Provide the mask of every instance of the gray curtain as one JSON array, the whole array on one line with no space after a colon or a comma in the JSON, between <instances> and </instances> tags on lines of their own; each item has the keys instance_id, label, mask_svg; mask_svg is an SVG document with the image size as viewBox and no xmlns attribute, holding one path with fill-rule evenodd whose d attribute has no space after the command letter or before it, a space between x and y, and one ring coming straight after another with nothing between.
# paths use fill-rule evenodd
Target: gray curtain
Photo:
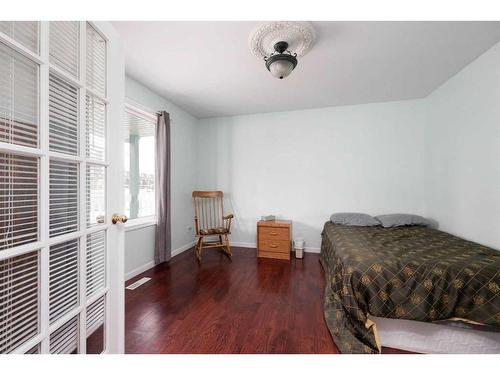
<instances>
[{"instance_id":1,"label":"gray curtain","mask_svg":"<svg viewBox=\"0 0 500 375\"><path fill-rule=\"evenodd\" d=\"M163 111L157 116L156 137L156 179L155 184L156 206L156 212L157 222L155 240L155 263L157 264L168 261L171 257L171 223L170 200L171 191L170 182L170 118L167 112Z\"/></svg>"}]
</instances>

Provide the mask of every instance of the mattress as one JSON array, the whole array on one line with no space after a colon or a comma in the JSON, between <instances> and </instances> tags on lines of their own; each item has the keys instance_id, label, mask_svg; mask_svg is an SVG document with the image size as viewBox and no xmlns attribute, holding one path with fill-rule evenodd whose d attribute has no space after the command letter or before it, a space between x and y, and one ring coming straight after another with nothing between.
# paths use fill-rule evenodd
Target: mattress
<instances>
[{"instance_id":1,"label":"mattress","mask_svg":"<svg viewBox=\"0 0 500 375\"><path fill-rule=\"evenodd\" d=\"M431 228L417 226L393 228L344 226L327 222L324 227L320 259L326 275L325 304L325 319L331 334L340 351L344 353L380 353L381 343L375 323L369 316L425 322L453 320L494 327L500 327L500 252L492 249Z\"/></svg>"},{"instance_id":2,"label":"mattress","mask_svg":"<svg viewBox=\"0 0 500 375\"><path fill-rule=\"evenodd\" d=\"M437 323L430 323L399 319L393 319L369 316L369 319L375 323L381 345L385 347L395 348L418 353L437 354L500 354L500 331L498 327L468 324L468 323L456 321L444 321Z\"/></svg>"}]
</instances>

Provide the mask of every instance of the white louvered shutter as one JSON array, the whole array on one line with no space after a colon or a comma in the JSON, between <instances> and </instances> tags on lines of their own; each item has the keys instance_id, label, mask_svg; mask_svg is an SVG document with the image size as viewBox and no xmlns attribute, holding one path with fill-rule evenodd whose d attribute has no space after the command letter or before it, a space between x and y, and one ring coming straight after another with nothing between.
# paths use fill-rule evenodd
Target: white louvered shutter
<instances>
[{"instance_id":1,"label":"white louvered shutter","mask_svg":"<svg viewBox=\"0 0 500 375\"><path fill-rule=\"evenodd\" d=\"M0 32L4 33L21 44L25 47L33 52L38 53L39 49L39 21L0 21Z\"/></svg>"},{"instance_id":2,"label":"white louvered shutter","mask_svg":"<svg viewBox=\"0 0 500 375\"><path fill-rule=\"evenodd\" d=\"M54 21L50 23L50 62L67 73L76 78L78 77L79 63L79 31L80 27L79 22L73 21Z\"/></svg>"},{"instance_id":3,"label":"white louvered shutter","mask_svg":"<svg viewBox=\"0 0 500 375\"><path fill-rule=\"evenodd\" d=\"M16 155L0 152L0 251L27 243L38 241L38 200L39 166L38 159L34 157Z\"/></svg>"},{"instance_id":4,"label":"white louvered shutter","mask_svg":"<svg viewBox=\"0 0 500 375\"><path fill-rule=\"evenodd\" d=\"M78 345L78 318L74 317L52 333L50 336L50 354L71 354L77 351Z\"/></svg>"},{"instance_id":5,"label":"white louvered shutter","mask_svg":"<svg viewBox=\"0 0 500 375\"><path fill-rule=\"evenodd\" d=\"M7 353L12 351L37 334L39 325L39 282L40 272L39 253L36 251L0 261L0 353Z\"/></svg>"},{"instance_id":6,"label":"white louvered shutter","mask_svg":"<svg viewBox=\"0 0 500 375\"><path fill-rule=\"evenodd\" d=\"M89 88L96 93L102 96L106 96L106 42L102 36L89 24L87 24L87 40L86 45L87 49L86 60L87 65L86 68L86 83Z\"/></svg>"},{"instance_id":7,"label":"white louvered shutter","mask_svg":"<svg viewBox=\"0 0 500 375\"><path fill-rule=\"evenodd\" d=\"M51 73L49 83L49 142L50 150L73 155L78 155L78 89L57 76Z\"/></svg>"},{"instance_id":8,"label":"white louvered shutter","mask_svg":"<svg viewBox=\"0 0 500 375\"><path fill-rule=\"evenodd\" d=\"M105 305L105 301L103 296L91 304L87 309L87 322L86 326L87 332L87 337L93 333L96 329L104 323Z\"/></svg>"},{"instance_id":9,"label":"white louvered shutter","mask_svg":"<svg viewBox=\"0 0 500 375\"><path fill-rule=\"evenodd\" d=\"M106 120L106 110L105 103L93 96L87 94L86 99L86 154L87 158L103 161L105 158L105 142Z\"/></svg>"},{"instance_id":10,"label":"white louvered shutter","mask_svg":"<svg viewBox=\"0 0 500 375\"><path fill-rule=\"evenodd\" d=\"M49 206L50 216L50 236L52 237L66 233L78 231L78 167L76 163L57 160L51 160L49 169L50 173L50 202Z\"/></svg>"},{"instance_id":11,"label":"white louvered shutter","mask_svg":"<svg viewBox=\"0 0 500 375\"><path fill-rule=\"evenodd\" d=\"M87 164L86 178L87 198L87 226L90 227L104 222L105 218L105 167L100 165Z\"/></svg>"},{"instance_id":12,"label":"white louvered shutter","mask_svg":"<svg viewBox=\"0 0 500 375\"><path fill-rule=\"evenodd\" d=\"M105 249L105 231L99 231L87 235L86 269L86 283L87 287L86 292L88 298L105 287L105 268L106 264Z\"/></svg>"},{"instance_id":13,"label":"white louvered shutter","mask_svg":"<svg viewBox=\"0 0 500 375\"><path fill-rule=\"evenodd\" d=\"M31 147L38 147L38 65L30 60L0 43L0 141L15 144Z\"/></svg>"},{"instance_id":14,"label":"white louvered shutter","mask_svg":"<svg viewBox=\"0 0 500 375\"><path fill-rule=\"evenodd\" d=\"M49 272L50 286L50 324L54 323L59 318L70 311L78 305L78 264L79 244L77 239L58 244L50 247L50 268Z\"/></svg>"}]
</instances>

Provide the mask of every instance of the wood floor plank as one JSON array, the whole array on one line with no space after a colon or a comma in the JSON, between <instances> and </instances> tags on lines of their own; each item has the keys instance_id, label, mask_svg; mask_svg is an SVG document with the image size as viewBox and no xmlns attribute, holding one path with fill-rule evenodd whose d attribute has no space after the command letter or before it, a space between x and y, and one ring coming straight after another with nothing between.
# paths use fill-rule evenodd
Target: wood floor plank
<instances>
[{"instance_id":1,"label":"wood floor plank","mask_svg":"<svg viewBox=\"0 0 500 375\"><path fill-rule=\"evenodd\" d=\"M256 258L256 249L232 247L233 255L232 261L216 250L205 251L201 264L197 262L192 249L177 256L168 263L157 266L128 281L127 286L144 276L151 277L151 281L134 290L126 290L126 353L186 353L207 354L230 353L278 353L331 354L338 353L323 318L323 294L325 281L318 255L307 253L303 260L294 259L290 261ZM394 349L383 349L388 353L403 353Z\"/></svg>"}]
</instances>

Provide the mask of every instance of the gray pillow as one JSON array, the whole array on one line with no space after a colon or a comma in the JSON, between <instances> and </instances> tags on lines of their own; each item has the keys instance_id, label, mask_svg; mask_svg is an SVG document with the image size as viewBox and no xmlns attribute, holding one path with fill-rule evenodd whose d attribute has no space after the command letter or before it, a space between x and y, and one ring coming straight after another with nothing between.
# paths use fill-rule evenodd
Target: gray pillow
<instances>
[{"instance_id":1,"label":"gray pillow","mask_svg":"<svg viewBox=\"0 0 500 375\"><path fill-rule=\"evenodd\" d=\"M379 220L384 228L398 227L403 226L415 226L413 225L422 226L428 226L432 223L425 218L421 216L409 214L389 214L385 215L380 215L375 217L375 219Z\"/></svg>"},{"instance_id":2,"label":"gray pillow","mask_svg":"<svg viewBox=\"0 0 500 375\"><path fill-rule=\"evenodd\" d=\"M330 219L332 223L337 224L356 226L374 226L381 225L381 223L370 215L362 213L334 213Z\"/></svg>"}]
</instances>

